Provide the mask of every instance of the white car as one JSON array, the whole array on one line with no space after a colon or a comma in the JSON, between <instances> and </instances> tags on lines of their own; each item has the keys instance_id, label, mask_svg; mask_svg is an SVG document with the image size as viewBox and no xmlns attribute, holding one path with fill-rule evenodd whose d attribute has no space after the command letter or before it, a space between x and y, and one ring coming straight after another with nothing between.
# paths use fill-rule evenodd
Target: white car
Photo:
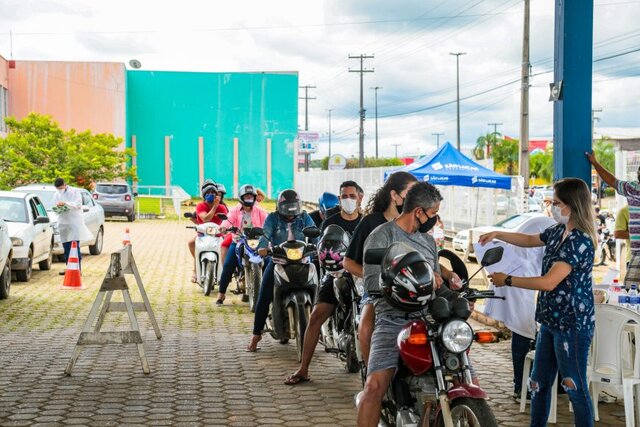
<instances>
[{"instance_id":1,"label":"white car","mask_svg":"<svg viewBox=\"0 0 640 427\"><path fill-rule=\"evenodd\" d=\"M528 204L528 211L531 213L541 213L542 211L541 203L539 203L534 199L531 197L529 197Z\"/></svg>"},{"instance_id":2,"label":"white car","mask_svg":"<svg viewBox=\"0 0 640 427\"><path fill-rule=\"evenodd\" d=\"M53 252L53 233L45 207L35 194L15 192L0 191L0 216L7 225L13 249L11 268L16 275L17 280L25 282L30 280L34 263L38 263L40 270L49 270L52 264Z\"/></svg>"},{"instance_id":3,"label":"white car","mask_svg":"<svg viewBox=\"0 0 640 427\"><path fill-rule=\"evenodd\" d=\"M517 231L526 226L533 221L547 221L551 225L556 222L540 213L525 213L512 216L492 226L482 226L460 231L455 237L453 241L453 247L455 251L462 252L466 250L469 240L469 235L473 233L473 243L476 243L481 235L493 231ZM473 253L473 248L471 248L469 255L471 257L475 257Z\"/></svg>"},{"instance_id":4,"label":"white car","mask_svg":"<svg viewBox=\"0 0 640 427\"><path fill-rule=\"evenodd\" d=\"M8 298L10 289L11 279L12 243L9 234L8 227L4 220L0 219L0 299L4 299Z\"/></svg>"},{"instance_id":5,"label":"white car","mask_svg":"<svg viewBox=\"0 0 640 427\"><path fill-rule=\"evenodd\" d=\"M87 190L83 189L77 189L81 192L83 207L83 214L84 222L87 227L92 233L93 239L80 242L80 247L84 247L88 246L91 255L99 255L102 251L104 235L104 224L105 220L104 209L95 201ZM13 191L36 194L43 203L51 220L51 224L54 232L54 243L53 254L57 257L59 261L64 261L64 249L60 240L57 223L58 215L52 211L54 204L54 197L57 190L53 185L41 184L33 184L27 186L17 187Z\"/></svg>"}]
</instances>

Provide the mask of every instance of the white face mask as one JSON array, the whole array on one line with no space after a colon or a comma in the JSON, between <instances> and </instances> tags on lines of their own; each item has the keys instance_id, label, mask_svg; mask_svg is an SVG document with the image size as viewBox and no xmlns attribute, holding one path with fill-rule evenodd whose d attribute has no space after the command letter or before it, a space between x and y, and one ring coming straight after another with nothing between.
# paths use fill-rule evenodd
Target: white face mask
<instances>
[{"instance_id":1,"label":"white face mask","mask_svg":"<svg viewBox=\"0 0 640 427\"><path fill-rule=\"evenodd\" d=\"M342 199L341 202L341 206L344 211L349 215L353 214L356 211L357 207L357 202L355 199L351 199L347 198L348 199Z\"/></svg>"},{"instance_id":2,"label":"white face mask","mask_svg":"<svg viewBox=\"0 0 640 427\"><path fill-rule=\"evenodd\" d=\"M570 218L570 215L564 216L561 213L561 209L559 206L555 206L551 205L551 210L554 220L562 224L567 224Z\"/></svg>"}]
</instances>

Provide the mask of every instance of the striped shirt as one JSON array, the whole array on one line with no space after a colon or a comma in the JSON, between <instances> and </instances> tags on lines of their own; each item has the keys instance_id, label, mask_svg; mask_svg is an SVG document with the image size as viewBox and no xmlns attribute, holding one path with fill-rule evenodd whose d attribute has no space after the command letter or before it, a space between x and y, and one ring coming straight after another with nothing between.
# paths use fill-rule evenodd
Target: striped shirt
<instances>
[{"instance_id":1,"label":"striped shirt","mask_svg":"<svg viewBox=\"0 0 640 427\"><path fill-rule=\"evenodd\" d=\"M640 253L640 182L632 181L626 181L616 180L616 191L621 195L626 197L629 205L629 221L628 225L631 244L631 251L634 253Z\"/></svg>"}]
</instances>

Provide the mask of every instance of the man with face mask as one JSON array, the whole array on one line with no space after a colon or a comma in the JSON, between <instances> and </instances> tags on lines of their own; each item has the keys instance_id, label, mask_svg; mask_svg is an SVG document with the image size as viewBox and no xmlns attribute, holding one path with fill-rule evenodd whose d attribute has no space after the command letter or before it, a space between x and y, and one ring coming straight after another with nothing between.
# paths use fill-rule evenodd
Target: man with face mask
<instances>
[{"instance_id":1,"label":"man with face mask","mask_svg":"<svg viewBox=\"0 0 640 427\"><path fill-rule=\"evenodd\" d=\"M303 229L307 227L315 227L314 222L306 212L302 211L301 200L297 192L292 189L288 189L281 192L277 199L277 211L269 214L264 223L263 229L264 233L260 239L258 252L263 257L267 256L269 246L276 246L291 239L305 241ZM274 287L274 263L268 257L265 261L266 266L264 271L258 299L256 305L252 340L246 351L256 352L269 312L269 307L273 299ZM313 244L318 239L311 239Z\"/></svg>"},{"instance_id":2,"label":"man with face mask","mask_svg":"<svg viewBox=\"0 0 640 427\"><path fill-rule=\"evenodd\" d=\"M89 231L84 224L82 209L82 204L81 193L76 189L67 185L62 178L57 178L54 183L57 191L54 197L55 206L61 209L58 219L58 224L61 242L63 243L65 263L68 261L72 244L75 240L78 248L78 254L79 266L81 267L80 241L89 239L86 235ZM58 274L64 275L66 271L62 271Z\"/></svg>"},{"instance_id":3,"label":"man with face mask","mask_svg":"<svg viewBox=\"0 0 640 427\"><path fill-rule=\"evenodd\" d=\"M322 325L332 315L333 311L338 304L333 287L334 277L326 273L322 280L317 301L314 307L305 333L302 358L300 368L285 380L285 385L293 385L308 381L308 369L318 342ZM336 225L340 227L351 235L361 219L360 206L364 193L361 187L354 181L344 181L340 187L340 212L322 221L322 232L331 225Z\"/></svg>"},{"instance_id":4,"label":"man with face mask","mask_svg":"<svg viewBox=\"0 0 640 427\"><path fill-rule=\"evenodd\" d=\"M424 256L436 274L436 295L452 300L458 297L457 293L441 286L442 279L451 280L451 272L440 268L438 261L438 253L435 241L428 233L438 221L438 212L442 198L437 188L425 181L414 185L408 192L403 202L402 212L400 216L378 227L370 234L365 243L365 251L376 248L387 248L396 242L403 242L417 250ZM372 337L368 365L367 379L358 408L358 426L376 426L379 420L381 404L398 364L399 352L396 340L399 333L406 323L406 313L394 308L381 297L375 300L375 313L376 323ZM364 288L372 295L380 295L380 266L364 263ZM410 315L418 317L426 313L418 312Z\"/></svg>"},{"instance_id":5,"label":"man with face mask","mask_svg":"<svg viewBox=\"0 0 640 427\"><path fill-rule=\"evenodd\" d=\"M618 179L601 165L597 160L594 153L585 153L588 159L604 182L616 190L617 193L627 198L629 213L629 220L628 224L629 232L628 236L631 243L631 256L628 262L628 267L624 281L625 287L629 289L632 283L640 283L640 167L637 172L637 181L624 181ZM561 222L559 215L553 215L557 222Z\"/></svg>"}]
</instances>

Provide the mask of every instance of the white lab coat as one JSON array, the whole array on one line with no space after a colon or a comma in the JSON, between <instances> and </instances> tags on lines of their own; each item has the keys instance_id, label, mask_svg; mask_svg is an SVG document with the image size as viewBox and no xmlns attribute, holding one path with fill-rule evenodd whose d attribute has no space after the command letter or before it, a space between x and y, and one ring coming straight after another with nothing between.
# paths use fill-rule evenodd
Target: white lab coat
<instances>
[{"instance_id":1,"label":"white lab coat","mask_svg":"<svg viewBox=\"0 0 640 427\"><path fill-rule=\"evenodd\" d=\"M497 296L504 296L507 300L490 299L486 300L485 314L504 323L510 330L520 335L531 339L535 339L536 327L535 317L536 299L536 291L511 287L504 287L496 288L491 286ZM521 277L533 277L541 275L544 247L532 248L522 248L506 244L505 250L513 251L522 261L521 266L510 275ZM544 217L539 217L518 228L514 231L527 234L533 234L540 233L556 222L552 218Z\"/></svg>"},{"instance_id":2,"label":"white lab coat","mask_svg":"<svg viewBox=\"0 0 640 427\"><path fill-rule=\"evenodd\" d=\"M74 241L84 241L88 240L92 237L92 233L88 230L84 223L82 208L82 200L80 191L68 185L64 191L57 191L54 198L54 203L63 202L70 210L61 212L58 217L58 225L60 237L62 243Z\"/></svg>"}]
</instances>

